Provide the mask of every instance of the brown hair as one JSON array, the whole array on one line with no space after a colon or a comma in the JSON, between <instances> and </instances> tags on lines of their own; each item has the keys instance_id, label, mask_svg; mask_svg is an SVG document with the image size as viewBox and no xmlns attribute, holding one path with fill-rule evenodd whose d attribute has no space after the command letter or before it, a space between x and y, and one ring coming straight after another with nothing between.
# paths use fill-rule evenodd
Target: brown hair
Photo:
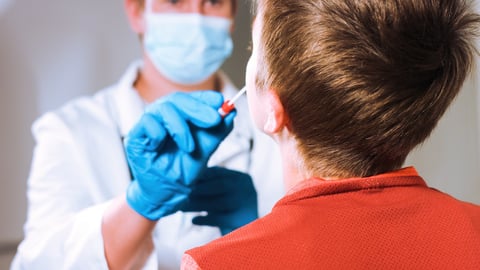
<instances>
[{"instance_id":1,"label":"brown hair","mask_svg":"<svg viewBox=\"0 0 480 270\"><path fill-rule=\"evenodd\" d=\"M399 168L411 150L427 138L462 86L473 65L475 52L474 43L480 20L465 0L258 0L259 14L264 20L258 50L257 89L273 88L278 91L280 99L291 122L291 131L297 139L299 150L305 160L305 166L313 172L321 171L331 177L369 176Z\"/></svg>"}]
</instances>

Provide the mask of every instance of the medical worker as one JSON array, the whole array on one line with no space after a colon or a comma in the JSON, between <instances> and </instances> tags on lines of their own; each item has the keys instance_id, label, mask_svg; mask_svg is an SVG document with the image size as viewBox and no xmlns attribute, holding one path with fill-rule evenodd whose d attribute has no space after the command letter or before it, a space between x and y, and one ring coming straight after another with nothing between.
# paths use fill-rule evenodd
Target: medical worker
<instances>
[{"instance_id":1,"label":"medical worker","mask_svg":"<svg viewBox=\"0 0 480 270\"><path fill-rule=\"evenodd\" d=\"M132 28L140 37L143 50L142 60L132 64L118 83L91 96L73 100L57 110L45 114L34 123L32 131L36 141L28 184L28 209L25 234L10 269L178 269L183 251L204 244L270 211L273 205L283 194L283 187L277 183L281 176L276 150L269 138L256 132L251 123L244 97L235 103L236 111L222 119L215 111L223 100L231 98L237 93L237 89L219 68L233 50L231 36L236 5L234 0L207 1L193 0L168 1L164 0L125 0L125 8ZM176 140L149 148L153 144L164 141L147 141L145 135L160 136L167 133ZM194 128L200 136L192 138L182 138L182 128ZM172 167L157 166L157 160L162 160ZM194 172L202 173L198 180L189 178ZM196 185L182 185L187 181ZM169 128L166 132L159 123Z\"/></svg>"}]
</instances>

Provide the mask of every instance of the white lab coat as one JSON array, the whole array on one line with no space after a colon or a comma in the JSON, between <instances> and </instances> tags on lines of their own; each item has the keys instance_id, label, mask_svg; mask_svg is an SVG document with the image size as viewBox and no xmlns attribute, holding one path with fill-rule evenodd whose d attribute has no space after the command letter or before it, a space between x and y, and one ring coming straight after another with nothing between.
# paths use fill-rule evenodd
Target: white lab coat
<instances>
[{"instance_id":1,"label":"white lab coat","mask_svg":"<svg viewBox=\"0 0 480 270\"><path fill-rule=\"evenodd\" d=\"M24 227L25 237L19 247L11 268L12 270L23 269L107 269L101 232L101 221L105 208L114 197L124 194L131 179L124 153L122 140L140 117L144 108L144 103L132 86L137 77L141 62L135 62L117 84L101 91L91 97L82 97L67 104L58 110L45 114L34 123L32 130L36 143L28 185L27 194L29 205L26 223ZM284 194L278 150L271 139L255 130L251 124L245 97L236 103L238 113L235 122L234 130L222 143L209 161L209 165L219 165L238 170L250 172L257 188L260 216L267 214L275 202ZM177 212L160 220L155 228L154 235L155 252L150 257L144 269L178 269L183 252L187 249L204 244L220 236L218 228L192 225L191 219L194 214ZM224 74L220 74L224 85L223 93L226 99L233 97L237 90Z\"/></svg>"}]
</instances>

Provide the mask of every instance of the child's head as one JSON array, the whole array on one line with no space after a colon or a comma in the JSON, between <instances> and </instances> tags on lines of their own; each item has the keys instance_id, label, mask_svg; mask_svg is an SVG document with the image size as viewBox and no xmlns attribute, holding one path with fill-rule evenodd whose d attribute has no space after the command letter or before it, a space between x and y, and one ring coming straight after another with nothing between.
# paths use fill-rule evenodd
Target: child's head
<instances>
[{"instance_id":1,"label":"child's head","mask_svg":"<svg viewBox=\"0 0 480 270\"><path fill-rule=\"evenodd\" d=\"M257 64L255 82L257 91L275 90L289 119L288 128L295 138L307 169L313 172L320 170L332 177L368 176L399 168L411 150L427 138L460 89L474 63L474 44L480 19L472 10L467 0L258 0L257 15L259 39L252 55Z\"/></svg>"}]
</instances>

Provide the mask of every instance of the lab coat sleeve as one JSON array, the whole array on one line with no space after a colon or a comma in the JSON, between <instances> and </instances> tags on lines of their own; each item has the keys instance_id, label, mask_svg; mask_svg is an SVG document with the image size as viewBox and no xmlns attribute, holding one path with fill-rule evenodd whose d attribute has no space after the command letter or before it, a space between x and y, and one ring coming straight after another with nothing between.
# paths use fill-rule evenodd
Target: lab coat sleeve
<instances>
[{"instance_id":1,"label":"lab coat sleeve","mask_svg":"<svg viewBox=\"0 0 480 270\"><path fill-rule=\"evenodd\" d=\"M11 268L12 270L21 269L108 269L104 254L103 241L101 233L101 226L103 213L108 201L101 201L95 192L96 187L92 186L92 171L81 152L82 148L78 147L73 132L63 120L54 113L48 113L35 123L32 130L36 141L28 184L27 196L29 205L26 223L24 227L25 237L19 247Z\"/></svg>"}]
</instances>

